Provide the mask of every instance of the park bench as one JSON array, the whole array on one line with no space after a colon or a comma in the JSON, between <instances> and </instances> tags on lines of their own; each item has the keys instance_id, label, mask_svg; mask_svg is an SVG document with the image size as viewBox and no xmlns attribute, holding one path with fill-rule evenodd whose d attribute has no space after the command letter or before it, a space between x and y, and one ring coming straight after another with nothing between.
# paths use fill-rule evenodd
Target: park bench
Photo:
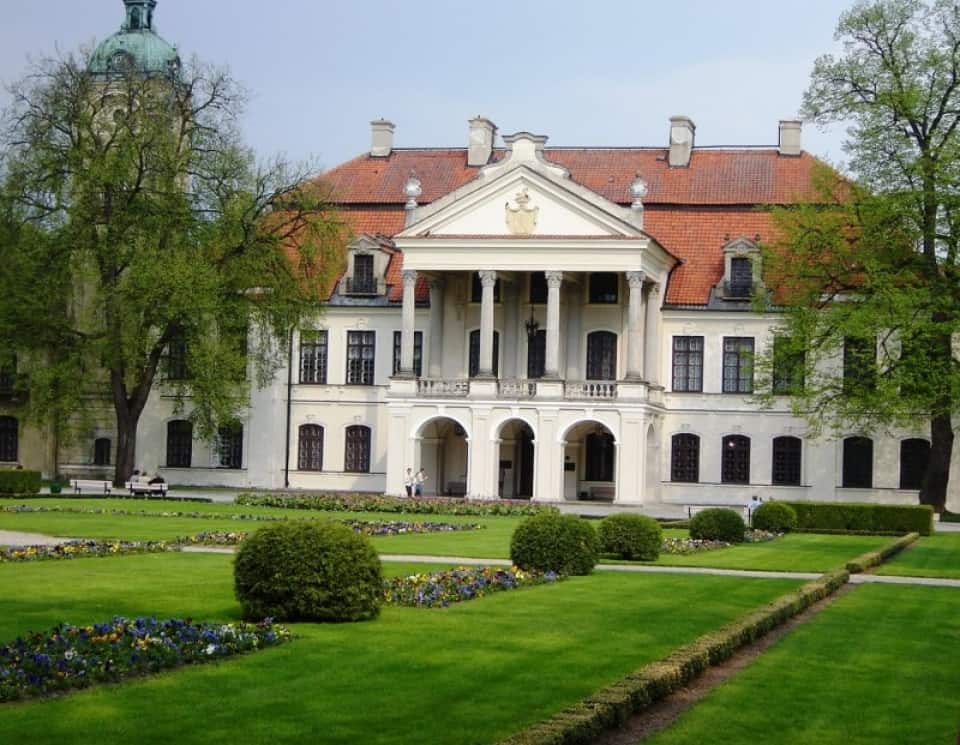
<instances>
[{"instance_id":1,"label":"park bench","mask_svg":"<svg viewBox=\"0 0 960 745\"><path fill-rule=\"evenodd\" d=\"M131 495L142 495L159 494L162 496L166 496L168 488L168 484L164 483L158 483L152 484L144 482L130 481L125 483L125 488L128 489Z\"/></svg>"},{"instance_id":2,"label":"park bench","mask_svg":"<svg viewBox=\"0 0 960 745\"><path fill-rule=\"evenodd\" d=\"M112 494L112 482L107 480L78 479L74 479L70 481L70 486L73 490L75 494L82 494L85 490L107 495Z\"/></svg>"},{"instance_id":3,"label":"park bench","mask_svg":"<svg viewBox=\"0 0 960 745\"><path fill-rule=\"evenodd\" d=\"M614 501L615 495L615 487L607 486L591 486L589 489L589 499L597 501Z\"/></svg>"},{"instance_id":4,"label":"park bench","mask_svg":"<svg viewBox=\"0 0 960 745\"><path fill-rule=\"evenodd\" d=\"M747 506L726 504L685 504L688 518L692 518L697 513L706 509L720 508L729 509L741 515L746 522L749 516L749 509Z\"/></svg>"}]
</instances>

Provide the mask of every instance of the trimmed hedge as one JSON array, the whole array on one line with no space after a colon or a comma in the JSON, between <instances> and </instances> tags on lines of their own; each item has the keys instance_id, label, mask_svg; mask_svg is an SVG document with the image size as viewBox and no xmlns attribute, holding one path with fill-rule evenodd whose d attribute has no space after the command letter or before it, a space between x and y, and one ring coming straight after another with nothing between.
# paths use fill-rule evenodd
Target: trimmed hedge
<instances>
[{"instance_id":1,"label":"trimmed hedge","mask_svg":"<svg viewBox=\"0 0 960 745\"><path fill-rule=\"evenodd\" d=\"M839 503L798 502L783 502L790 505L796 511L798 520L797 529L823 529L904 534L912 532L917 532L925 536L930 535L933 530L933 509L928 505L890 505Z\"/></svg>"},{"instance_id":2,"label":"trimmed hedge","mask_svg":"<svg viewBox=\"0 0 960 745\"><path fill-rule=\"evenodd\" d=\"M743 543L745 535L746 526L741 516L730 508L708 508L697 513L691 518L689 530L691 538L701 540L717 540L729 543Z\"/></svg>"},{"instance_id":3,"label":"trimmed hedge","mask_svg":"<svg viewBox=\"0 0 960 745\"><path fill-rule=\"evenodd\" d=\"M18 470L0 470L0 494L9 495L33 495L39 493L41 486L41 473L36 471L20 469Z\"/></svg>"},{"instance_id":4,"label":"trimmed hedge","mask_svg":"<svg viewBox=\"0 0 960 745\"><path fill-rule=\"evenodd\" d=\"M555 512L536 515L525 520L515 529L511 539L510 554L513 564L525 570L544 572L555 572L562 575L588 575L597 563L599 551L599 541L596 531L588 521L575 515L561 515Z\"/></svg>"},{"instance_id":5,"label":"trimmed hedge","mask_svg":"<svg viewBox=\"0 0 960 745\"><path fill-rule=\"evenodd\" d=\"M797 515L795 510L789 505L783 502L769 501L755 509L752 515L752 528L756 530L764 530L779 533L788 532L797 528Z\"/></svg>"},{"instance_id":6,"label":"trimmed hedge","mask_svg":"<svg viewBox=\"0 0 960 745\"><path fill-rule=\"evenodd\" d=\"M340 492L299 495L267 495L246 493L238 495L234 501L238 505L324 511L355 512L378 512L424 514L525 516L548 512L558 513L555 507L532 503L528 500L472 500L444 497L396 498L380 494L353 492Z\"/></svg>"},{"instance_id":7,"label":"trimmed hedge","mask_svg":"<svg viewBox=\"0 0 960 745\"><path fill-rule=\"evenodd\" d=\"M612 514L602 520L598 530L601 548L604 553L615 554L626 560L656 560L659 555L662 542L662 528L653 518L631 513Z\"/></svg>"},{"instance_id":8,"label":"trimmed hedge","mask_svg":"<svg viewBox=\"0 0 960 745\"><path fill-rule=\"evenodd\" d=\"M861 573L879 565L919 539L919 533L913 532L887 544L878 550L866 553L846 563L846 570L852 573Z\"/></svg>"},{"instance_id":9,"label":"trimmed hedge","mask_svg":"<svg viewBox=\"0 0 960 745\"><path fill-rule=\"evenodd\" d=\"M707 634L676 650L664 659L649 664L577 703L503 741L500 745L588 745L605 732L623 726L629 718L687 685L709 667L729 659L739 648L761 637L816 602L832 594L849 580L849 574L842 569L827 574L717 630Z\"/></svg>"}]
</instances>

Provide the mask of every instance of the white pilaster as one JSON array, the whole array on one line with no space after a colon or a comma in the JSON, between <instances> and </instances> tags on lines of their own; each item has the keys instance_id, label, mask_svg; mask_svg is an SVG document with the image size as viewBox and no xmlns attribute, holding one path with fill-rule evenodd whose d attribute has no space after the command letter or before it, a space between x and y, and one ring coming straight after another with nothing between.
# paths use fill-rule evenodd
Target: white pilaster
<instances>
[{"instance_id":1,"label":"white pilaster","mask_svg":"<svg viewBox=\"0 0 960 745\"><path fill-rule=\"evenodd\" d=\"M652 386L661 386L661 365L660 358L662 322L660 283L652 283L648 285L647 300L644 306L644 338L646 350L644 357L644 379Z\"/></svg>"},{"instance_id":2,"label":"white pilaster","mask_svg":"<svg viewBox=\"0 0 960 745\"><path fill-rule=\"evenodd\" d=\"M560 303L560 289L563 277L562 272L554 271L546 271L545 273L548 290L547 319L545 361L544 378L555 379L559 378L559 337Z\"/></svg>"},{"instance_id":3,"label":"white pilaster","mask_svg":"<svg viewBox=\"0 0 960 745\"><path fill-rule=\"evenodd\" d=\"M643 333L645 322L645 304L643 296L643 289L645 277L644 271L628 271L626 275L629 287L628 326L626 380L636 381L644 379L644 346Z\"/></svg>"},{"instance_id":4,"label":"white pilaster","mask_svg":"<svg viewBox=\"0 0 960 745\"><path fill-rule=\"evenodd\" d=\"M478 271L482 287L480 348L478 377L493 377L493 346L494 324L494 289L496 281L496 272L491 270Z\"/></svg>"},{"instance_id":5,"label":"white pilaster","mask_svg":"<svg viewBox=\"0 0 960 745\"><path fill-rule=\"evenodd\" d=\"M417 279L417 271L406 269L402 271L403 294L402 303L402 325L400 366L399 375L403 377L414 377L414 344L415 322L415 291Z\"/></svg>"}]
</instances>

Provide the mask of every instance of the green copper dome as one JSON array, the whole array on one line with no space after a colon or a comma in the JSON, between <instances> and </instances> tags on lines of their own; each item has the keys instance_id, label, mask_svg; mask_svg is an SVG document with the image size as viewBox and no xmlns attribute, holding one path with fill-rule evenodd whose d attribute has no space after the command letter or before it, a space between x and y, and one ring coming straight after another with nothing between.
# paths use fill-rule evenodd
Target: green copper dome
<instances>
[{"instance_id":1,"label":"green copper dome","mask_svg":"<svg viewBox=\"0 0 960 745\"><path fill-rule=\"evenodd\" d=\"M90 60L90 72L99 75L117 74L130 69L150 75L175 73L179 69L180 59L176 49L154 32L153 18L157 0L124 0L125 10L125 19L120 31L109 37L97 46Z\"/></svg>"}]
</instances>

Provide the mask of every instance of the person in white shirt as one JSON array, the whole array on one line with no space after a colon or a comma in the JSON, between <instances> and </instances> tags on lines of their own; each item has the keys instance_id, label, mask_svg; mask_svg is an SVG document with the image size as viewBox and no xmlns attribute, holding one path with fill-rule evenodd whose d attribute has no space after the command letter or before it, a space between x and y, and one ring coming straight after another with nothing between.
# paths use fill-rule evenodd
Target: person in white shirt
<instances>
[{"instance_id":1,"label":"person in white shirt","mask_svg":"<svg viewBox=\"0 0 960 745\"><path fill-rule=\"evenodd\" d=\"M758 495L753 495L750 502L747 507L748 515L748 523L752 525L753 514L756 509L762 505L762 499L757 496Z\"/></svg>"},{"instance_id":2,"label":"person in white shirt","mask_svg":"<svg viewBox=\"0 0 960 745\"><path fill-rule=\"evenodd\" d=\"M423 467L417 473L415 477L415 496L422 496L423 492L423 487L424 483L428 478Z\"/></svg>"},{"instance_id":3,"label":"person in white shirt","mask_svg":"<svg viewBox=\"0 0 960 745\"><path fill-rule=\"evenodd\" d=\"M415 479L411 468L407 467L406 472L404 479L404 486L407 498L413 496L413 490Z\"/></svg>"}]
</instances>

